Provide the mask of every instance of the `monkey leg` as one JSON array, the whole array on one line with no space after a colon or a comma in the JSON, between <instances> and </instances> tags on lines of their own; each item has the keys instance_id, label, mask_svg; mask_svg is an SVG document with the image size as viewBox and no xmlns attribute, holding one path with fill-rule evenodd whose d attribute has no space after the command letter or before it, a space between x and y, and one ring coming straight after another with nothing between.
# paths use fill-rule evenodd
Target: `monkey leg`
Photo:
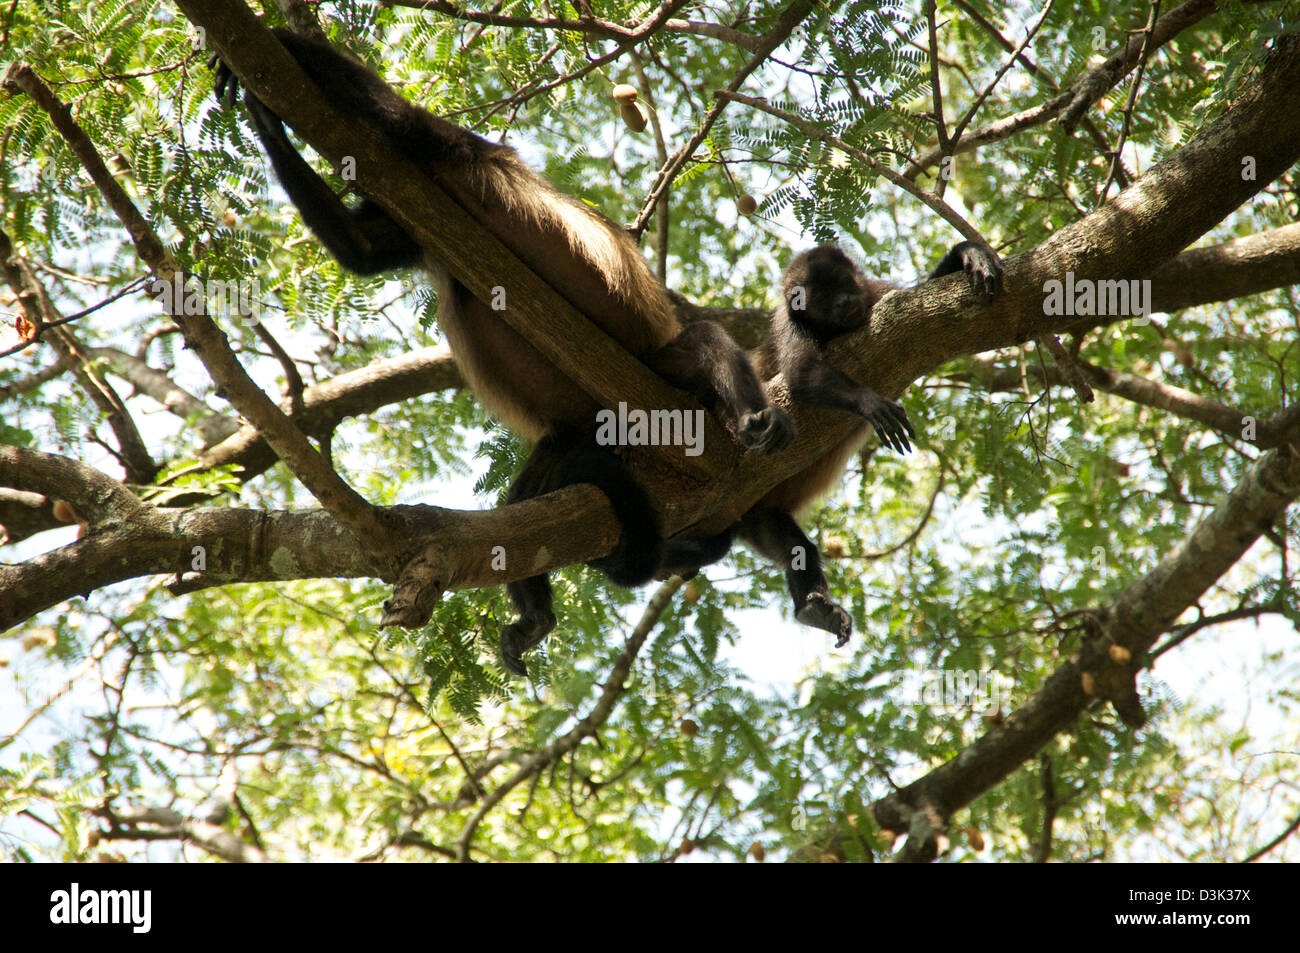
<instances>
[{"instance_id":1,"label":"monkey leg","mask_svg":"<svg viewBox=\"0 0 1300 953\"><path fill-rule=\"evenodd\" d=\"M552 591L546 573L507 583L506 591L520 618L502 630L499 645L503 666L516 677L526 677L527 673L522 654L539 645L557 625L552 606ZM547 435L535 447L508 490L507 504L532 498L546 492L546 484L565 451L553 436Z\"/></svg>"},{"instance_id":2,"label":"monkey leg","mask_svg":"<svg viewBox=\"0 0 1300 953\"><path fill-rule=\"evenodd\" d=\"M688 326L666 345L649 355L646 362L661 377L705 402L717 405L735 429L738 441L744 447L766 453L776 452L788 446L794 439L794 427L788 416L780 409L770 405L747 354L737 345L719 324L702 320Z\"/></svg>"},{"instance_id":3,"label":"monkey leg","mask_svg":"<svg viewBox=\"0 0 1300 953\"><path fill-rule=\"evenodd\" d=\"M599 448L576 432L549 433L538 443L508 491L507 502L520 502L572 484L592 483L609 498L621 526L620 540L611 554L588 563L619 585L630 587L649 582L663 561L664 546L658 519L648 498L612 452ZM502 631L499 648L505 669L520 677L527 677L522 655L540 644L556 625L548 576L542 574L507 584L507 593L521 617Z\"/></svg>"},{"instance_id":4,"label":"monkey leg","mask_svg":"<svg viewBox=\"0 0 1300 953\"><path fill-rule=\"evenodd\" d=\"M797 620L803 624L822 629L837 637L836 647L846 644L852 632L852 622L846 611L831 601L826 580L822 571L819 551L802 531L790 514L774 508L760 506L750 510L743 518L740 527L740 536L757 551L777 564L785 566L788 587L793 601Z\"/></svg>"}]
</instances>

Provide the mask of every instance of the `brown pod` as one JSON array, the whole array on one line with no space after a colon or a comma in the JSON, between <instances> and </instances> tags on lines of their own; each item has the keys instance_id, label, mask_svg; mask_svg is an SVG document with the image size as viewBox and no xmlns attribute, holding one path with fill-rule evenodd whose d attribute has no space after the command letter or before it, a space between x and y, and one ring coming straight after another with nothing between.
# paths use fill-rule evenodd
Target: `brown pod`
<instances>
[{"instance_id":1,"label":"brown pod","mask_svg":"<svg viewBox=\"0 0 1300 953\"><path fill-rule=\"evenodd\" d=\"M626 126L634 132L640 132L645 129L648 121L648 115L644 109L638 102L621 102L619 106L620 114Z\"/></svg>"}]
</instances>

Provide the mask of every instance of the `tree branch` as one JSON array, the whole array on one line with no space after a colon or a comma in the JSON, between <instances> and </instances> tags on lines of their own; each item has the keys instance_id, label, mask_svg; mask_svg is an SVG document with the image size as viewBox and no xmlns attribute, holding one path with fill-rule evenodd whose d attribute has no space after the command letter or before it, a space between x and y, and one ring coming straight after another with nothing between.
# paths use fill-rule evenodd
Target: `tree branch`
<instances>
[{"instance_id":1,"label":"tree branch","mask_svg":"<svg viewBox=\"0 0 1300 953\"><path fill-rule=\"evenodd\" d=\"M219 388L258 429L308 490L358 536L358 542L378 558L390 539L376 518L372 507L327 464L281 410L255 384L234 355L222 330L205 314L186 314L188 301L173 301L173 318ZM108 169L89 138L72 117L69 108L59 101L29 66L14 63L5 75L4 85L25 91L49 116L53 124L72 149L114 213L131 234L136 250L163 286L183 285L184 277L155 232Z\"/></svg>"},{"instance_id":2,"label":"tree branch","mask_svg":"<svg viewBox=\"0 0 1300 953\"><path fill-rule=\"evenodd\" d=\"M1265 529L1273 525L1300 493L1300 452L1289 446L1266 454L1250 467L1239 482L1155 568L1126 588L1111 605L1089 613L1089 632L1078 650L1017 710L947 762L873 805L873 812L883 827L896 832L908 831L914 811L932 812L945 819L1000 782L1098 699L1110 701L1127 722L1140 715L1133 680L1158 637L1249 550ZM933 845L908 845L919 859L933 859ZM1126 650L1119 662L1110 650L1113 645Z\"/></svg>"},{"instance_id":3,"label":"tree branch","mask_svg":"<svg viewBox=\"0 0 1300 953\"><path fill-rule=\"evenodd\" d=\"M1007 138L1016 133L1045 123L1062 115L1062 123L1069 132L1081 121L1087 109L1121 80L1139 61L1143 44L1141 38L1132 38L1103 64L1077 80L1065 92L1038 106L989 123L967 136L955 147L954 154L970 152L986 144ZM1179 33L1214 12L1220 0L1189 0L1157 21L1150 35L1151 51L1158 49ZM940 160L943 154L937 145L928 148L911 161L905 175L912 180Z\"/></svg>"}]
</instances>

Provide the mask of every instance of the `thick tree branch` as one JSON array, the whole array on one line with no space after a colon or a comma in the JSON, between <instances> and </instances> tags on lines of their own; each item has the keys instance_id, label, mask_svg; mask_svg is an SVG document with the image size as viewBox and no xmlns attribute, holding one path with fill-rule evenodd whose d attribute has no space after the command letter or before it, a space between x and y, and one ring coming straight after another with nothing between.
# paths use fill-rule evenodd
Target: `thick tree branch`
<instances>
[{"instance_id":1,"label":"thick tree branch","mask_svg":"<svg viewBox=\"0 0 1300 953\"><path fill-rule=\"evenodd\" d=\"M620 400L639 407L696 409L699 403L664 382L586 318L562 294L534 273L492 232L418 166L392 148L383 135L372 135L357 117L340 115L283 47L240 0L176 0L188 19L205 29L209 43L248 88L276 114L288 118L295 131L325 157L336 163L346 156L354 159L358 184L381 204L423 247L434 251L450 273L481 301L493 302L497 287L508 286L511 306L500 312L501 317L605 407L617 407ZM639 456L660 458L647 465L682 471L701 483L733 467L740 454L724 429L706 414L705 455L687 458L673 448L645 447ZM658 25L653 19L637 29L639 37L649 36ZM681 5L677 2L661 8L660 13Z\"/></svg>"},{"instance_id":2,"label":"thick tree branch","mask_svg":"<svg viewBox=\"0 0 1300 953\"><path fill-rule=\"evenodd\" d=\"M174 594L229 583L315 578L370 578L376 571L353 533L325 510L264 511L229 508L157 508L144 505L118 481L71 459L17 447L0 446L0 487L68 499L93 526L88 536L17 565L0 564L0 632L70 597L87 594L115 582L150 574L175 574ZM486 511L461 511L428 506L394 506L377 511L397 549L399 565L418 553L438 553L436 569L440 589L478 588L495 585L591 559L612 549L618 538L618 523L604 494L584 484L521 503Z\"/></svg>"}]
</instances>

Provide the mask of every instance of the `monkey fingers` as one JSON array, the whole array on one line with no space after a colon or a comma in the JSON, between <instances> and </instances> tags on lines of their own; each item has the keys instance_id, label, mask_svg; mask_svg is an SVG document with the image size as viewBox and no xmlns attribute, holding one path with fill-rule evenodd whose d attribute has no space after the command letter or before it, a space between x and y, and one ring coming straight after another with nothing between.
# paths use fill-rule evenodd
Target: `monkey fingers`
<instances>
[{"instance_id":1,"label":"monkey fingers","mask_svg":"<svg viewBox=\"0 0 1300 953\"><path fill-rule=\"evenodd\" d=\"M972 245L962 251L962 263L971 291L985 301L992 299L1000 289L1002 277L1002 267L997 255L990 250L977 245Z\"/></svg>"},{"instance_id":2,"label":"monkey fingers","mask_svg":"<svg viewBox=\"0 0 1300 953\"><path fill-rule=\"evenodd\" d=\"M233 105L238 96L239 84L238 77L229 66L214 53L208 60L208 67L214 71L213 90L215 98L229 107Z\"/></svg>"},{"instance_id":3,"label":"monkey fingers","mask_svg":"<svg viewBox=\"0 0 1300 953\"><path fill-rule=\"evenodd\" d=\"M868 416L883 444L901 453L908 453L912 449L908 437L915 438L915 432L902 407L897 403L881 399L880 406L875 408Z\"/></svg>"},{"instance_id":4,"label":"monkey fingers","mask_svg":"<svg viewBox=\"0 0 1300 953\"><path fill-rule=\"evenodd\" d=\"M849 641L852 631L852 620L842 608L830 601L824 593L812 592L807 596L804 606L797 611L796 618L800 623L827 631L837 638L836 647L841 647Z\"/></svg>"}]
</instances>

